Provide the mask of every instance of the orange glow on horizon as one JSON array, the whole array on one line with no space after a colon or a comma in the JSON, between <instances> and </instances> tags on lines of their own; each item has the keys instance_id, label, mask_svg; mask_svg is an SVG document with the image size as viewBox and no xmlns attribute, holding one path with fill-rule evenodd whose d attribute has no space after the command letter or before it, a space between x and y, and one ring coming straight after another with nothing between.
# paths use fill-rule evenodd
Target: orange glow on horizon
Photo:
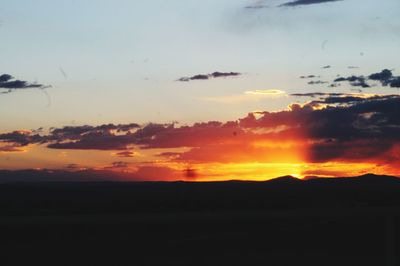
<instances>
[{"instance_id":1,"label":"orange glow on horizon","mask_svg":"<svg viewBox=\"0 0 400 266\"><path fill-rule=\"evenodd\" d=\"M206 146L201 149L182 148L164 149L133 149L131 157L118 157L118 151L80 150L66 150L50 149L42 145L31 145L24 147L19 147L20 151L6 152L0 153L0 169L68 169L67 165L75 165L69 170L73 171L89 169L98 170L106 170L124 173L132 176L132 180L172 181L176 180L201 181L246 180L262 181L271 179L281 176L291 175L298 178L305 178L310 176L329 177L338 177L355 176L370 173L400 176L400 170L395 165L396 160L386 162L387 158L398 158L400 153L400 144L394 145L392 149L372 161L364 160L354 161L338 160L326 162L309 162L310 144L299 132L292 132L291 138L278 140L246 139L241 143L242 139L229 137L226 141L214 146ZM190 170L190 175L184 173Z\"/></svg>"}]
</instances>

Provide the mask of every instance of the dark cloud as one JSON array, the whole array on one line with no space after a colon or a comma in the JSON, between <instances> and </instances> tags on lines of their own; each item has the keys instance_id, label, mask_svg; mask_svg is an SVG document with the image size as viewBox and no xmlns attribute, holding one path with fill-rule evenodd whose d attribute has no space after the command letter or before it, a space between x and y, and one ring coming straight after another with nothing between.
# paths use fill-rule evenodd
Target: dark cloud
<instances>
[{"instance_id":1,"label":"dark cloud","mask_svg":"<svg viewBox=\"0 0 400 266\"><path fill-rule=\"evenodd\" d=\"M400 96L396 95L384 97L374 97L373 99L363 98L326 98L325 103L343 101L352 103L345 106L334 106L318 110L313 109L312 105L298 106L292 106L291 111L272 113L266 113L260 118L256 120L250 116L245 120L241 120L249 126L262 128L271 125L286 125L295 129L299 132L303 132L308 138L315 142L310 148L308 161L349 160L377 159L383 156L387 161L390 156L384 154L389 152L395 145L399 145L400 139Z\"/></svg>"},{"instance_id":2,"label":"dark cloud","mask_svg":"<svg viewBox=\"0 0 400 266\"><path fill-rule=\"evenodd\" d=\"M310 81L306 84L313 85L319 85L328 83L329 82L318 80L314 81Z\"/></svg>"},{"instance_id":3,"label":"dark cloud","mask_svg":"<svg viewBox=\"0 0 400 266\"><path fill-rule=\"evenodd\" d=\"M313 101L309 103L315 106L316 106L319 104L346 104L364 101L365 99L361 97L351 96L341 96L343 97L331 96L333 97L328 97L322 100L318 101Z\"/></svg>"},{"instance_id":4,"label":"dark cloud","mask_svg":"<svg viewBox=\"0 0 400 266\"><path fill-rule=\"evenodd\" d=\"M112 124L105 124L98 126L91 126L87 125L79 126L66 126L62 128L51 128L51 135L55 137L61 137L65 139L74 139L84 134L98 132L107 132L111 131L122 132L128 132L135 129L140 128L140 125L135 123L128 124L120 124L116 125Z\"/></svg>"},{"instance_id":5,"label":"dark cloud","mask_svg":"<svg viewBox=\"0 0 400 266\"><path fill-rule=\"evenodd\" d=\"M112 162L110 166L105 167L105 169L119 169L126 168L130 165L129 164L128 162L120 161L115 161L117 162Z\"/></svg>"},{"instance_id":6,"label":"dark cloud","mask_svg":"<svg viewBox=\"0 0 400 266\"><path fill-rule=\"evenodd\" d=\"M350 83L351 86L361 87L366 88L370 87L370 85L366 83L366 78L363 76L353 76L355 75L348 77L341 77L337 78L332 82L342 82L346 81Z\"/></svg>"},{"instance_id":7,"label":"dark cloud","mask_svg":"<svg viewBox=\"0 0 400 266\"><path fill-rule=\"evenodd\" d=\"M332 83L328 86L331 88L335 88L341 86L341 84L339 83Z\"/></svg>"},{"instance_id":8,"label":"dark cloud","mask_svg":"<svg viewBox=\"0 0 400 266\"><path fill-rule=\"evenodd\" d=\"M138 128L138 124L132 123L134 124L122 125L112 125L114 124L92 127L94 126L72 126L52 129L49 135L44 137L46 143L49 143L47 147L54 149L71 149L94 150L128 150L131 145L140 145L148 143L153 136L169 130L169 129L174 127L174 124L155 124L151 123Z\"/></svg>"},{"instance_id":9,"label":"dark cloud","mask_svg":"<svg viewBox=\"0 0 400 266\"><path fill-rule=\"evenodd\" d=\"M4 74L0 75L0 83L3 83L9 81L10 79L14 79L13 78L11 75L7 74Z\"/></svg>"},{"instance_id":10,"label":"dark cloud","mask_svg":"<svg viewBox=\"0 0 400 266\"><path fill-rule=\"evenodd\" d=\"M349 94L339 93L330 93L316 92L312 92L310 93L296 93L290 94L291 96L300 97L318 97L335 96L340 96L347 95Z\"/></svg>"},{"instance_id":11,"label":"dark cloud","mask_svg":"<svg viewBox=\"0 0 400 266\"><path fill-rule=\"evenodd\" d=\"M217 78L237 76L241 75L241 73L235 72L217 72L219 71L208 74L200 74L189 77L183 77L178 79L177 81L186 82L196 80L207 80L213 78Z\"/></svg>"},{"instance_id":12,"label":"dark cloud","mask_svg":"<svg viewBox=\"0 0 400 266\"><path fill-rule=\"evenodd\" d=\"M285 6L289 7L298 6L307 5L316 4L320 4L330 2L342 1L340 0L295 0L297 1L288 2L281 5L279 6Z\"/></svg>"},{"instance_id":13,"label":"dark cloud","mask_svg":"<svg viewBox=\"0 0 400 266\"><path fill-rule=\"evenodd\" d=\"M315 78L319 78L319 76L313 75L309 75L305 76L300 76L301 79L306 79Z\"/></svg>"},{"instance_id":14,"label":"dark cloud","mask_svg":"<svg viewBox=\"0 0 400 266\"><path fill-rule=\"evenodd\" d=\"M371 80L379 81L384 84L388 84L391 79L393 76L392 71L388 70L389 69L385 69L378 73L374 73L368 76L370 77L367 77Z\"/></svg>"},{"instance_id":15,"label":"dark cloud","mask_svg":"<svg viewBox=\"0 0 400 266\"><path fill-rule=\"evenodd\" d=\"M93 150L126 150L130 144L134 143L134 139L131 134L117 135L110 132L93 132L82 135L77 139L73 141L64 141L64 139L60 138L54 143L48 144L48 147L54 149L70 149ZM52 140L53 136L48 137L48 142Z\"/></svg>"},{"instance_id":16,"label":"dark cloud","mask_svg":"<svg viewBox=\"0 0 400 266\"><path fill-rule=\"evenodd\" d=\"M87 125L81 126L68 126L60 128L50 128L50 135L46 138L50 141L79 140L86 136L105 135L103 136L112 135L119 135L119 133L123 133L130 134L134 130L135 130L141 126L135 123L129 124L121 124L117 125L111 124L106 124L98 126L91 126Z\"/></svg>"},{"instance_id":17,"label":"dark cloud","mask_svg":"<svg viewBox=\"0 0 400 266\"><path fill-rule=\"evenodd\" d=\"M307 104L315 107L319 105L344 105L353 104L359 102L375 100L383 100L397 98L400 96L398 95L380 95L370 96L366 97L366 96L360 93L329 93L315 92L311 93L297 93L291 94L291 96L298 97L303 97L318 98L318 100L313 100Z\"/></svg>"},{"instance_id":18,"label":"dark cloud","mask_svg":"<svg viewBox=\"0 0 400 266\"><path fill-rule=\"evenodd\" d=\"M282 140L296 137L301 133L303 139L308 139L313 143L310 148L309 161L315 161L341 159L341 155L345 160L360 160L384 154L400 141L400 95L391 95L375 96L367 98L363 96L331 94L318 102L324 104L327 108L319 109L314 109L315 102L311 102L303 106L299 105L292 105L289 111L259 113L260 117L256 118L253 113L245 118L235 121L225 123L217 122L202 123L180 128L170 127L158 131L143 139L142 145L148 148L164 148L193 147L190 151L178 155L174 153L172 157L176 160L187 161L217 161L228 162L234 160L252 160L263 151L252 147L249 143L259 140ZM274 160L269 154L276 154L281 149L268 148L263 156L269 160ZM372 145L368 147L368 140L373 140ZM273 130L280 127L284 128L279 131ZM262 133L255 133L262 128ZM353 149L353 151L346 151L346 149ZM237 132L235 137L232 132Z\"/></svg>"},{"instance_id":19,"label":"dark cloud","mask_svg":"<svg viewBox=\"0 0 400 266\"><path fill-rule=\"evenodd\" d=\"M393 74L391 70L385 69L381 71L382 72L372 74L367 77L371 80L378 81L384 86L389 86L393 88L399 88L400 86L400 76L393 76Z\"/></svg>"},{"instance_id":20,"label":"dark cloud","mask_svg":"<svg viewBox=\"0 0 400 266\"><path fill-rule=\"evenodd\" d=\"M241 73L235 72L214 72L210 75L214 78L227 77L233 76L237 76L241 75Z\"/></svg>"},{"instance_id":21,"label":"dark cloud","mask_svg":"<svg viewBox=\"0 0 400 266\"><path fill-rule=\"evenodd\" d=\"M32 134L32 132L30 131L25 131L22 130L18 131L12 131L14 132L0 134L0 142L7 143L13 143L20 146L25 146L30 144L42 142L43 141L43 137L37 134Z\"/></svg>"},{"instance_id":22,"label":"dark cloud","mask_svg":"<svg viewBox=\"0 0 400 266\"><path fill-rule=\"evenodd\" d=\"M0 146L0 153L3 152L21 152L22 150L19 145L14 144L12 145L10 145Z\"/></svg>"},{"instance_id":23,"label":"dark cloud","mask_svg":"<svg viewBox=\"0 0 400 266\"><path fill-rule=\"evenodd\" d=\"M201 162L247 162L256 160L262 162L273 162L287 157L278 155L291 153L293 148L272 144L287 141L297 143L307 150L307 162L336 161L351 161L374 160L380 163L399 159L400 141L400 95L377 95L373 96L360 94L315 92L291 94L298 97L313 97L312 101L302 105L293 103L289 109L277 112L262 112L252 113L241 119L225 122L213 121L178 127L173 124L148 124L137 128L136 125L124 127L125 131L117 132L123 125L82 126L53 129L46 135L39 135L29 131L17 131L0 135L0 141L8 145L16 145L17 148L32 143L46 144L49 148L68 149L122 150L116 155L129 156L132 146L138 149L166 149L158 155L167 160L183 162L189 164ZM186 148L183 152L171 152L170 148ZM111 167L123 168L124 164L117 163ZM268 146L258 146L253 144L267 142Z\"/></svg>"},{"instance_id":24,"label":"dark cloud","mask_svg":"<svg viewBox=\"0 0 400 266\"><path fill-rule=\"evenodd\" d=\"M68 126L61 128L51 128L49 134L45 135L40 131L41 134L37 133L38 131L12 131L14 132L0 134L0 143L12 143L21 147L31 144L47 144L49 148L58 149L75 149L114 150L125 150L134 142L133 131L137 131L140 126L134 123L129 124L122 124L118 125L110 124L106 124L98 126L90 126L86 125L82 126Z\"/></svg>"},{"instance_id":25,"label":"dark cloud","mask_svg":"<svg viewBox=\"0 0 400 266\"><path fill-rule=\"evenodd\" d=\"M115 154L119 157L123 157L128 158L134 157L134 152L130 151L122 151Z\"/></svg>"},{"instance_id":26,"label":"dark cloud","mask_svg":"<svg viewBox=\"0 0 400 266\"><path fill-rule=\"evenodd\" d=\"M4 91L0 92L2 94L11 93L12 91L33 88L38 88L43 89L49 87L41 84L33 83L28 83L30 82L14 79L14 77L8 74L3 74L1 75L0 76L0 89L4 89L2 90Z\"/></svg>"},{"instance_id":27,"label":"dark cloud","mask_svg":"<svg viewBox=\"0 0 400 266\"><path fill-rule=\"evenodd\" d=\"M186 82L194 80L207 80L211 77L208 75L199 74L191 77L183 77L178 79L177 81Z\"/></svg>"},{"instance_id":28,"label":"dark cloud","mask_svg":"<svg viewBox=\"0 0 400 266\"><path fill-rule=\"evenodd\" d=\"M380 72L374 73L367 76L368 77L362 76L358 76L340 77L336 78L333 82L335 83L342 82L349 82L351 86L354 86L366 88L370 87L372 86L367 83L367 81L373 81L378 82L383 86L388 86L394 88L399 88L400 86L400 76L394 76L391 70L385 69Z\"/></svg>"},{"instance_id":29,"label":"dark cloud","mask_svg":"<svg viewBox=\"0 0 400 266\"><path fill-rule=\"evenodd\" d=\"M324 69L328 69L332 67L329 65L324 66L322 68Z\"/></svg>"},{"instance_id":30,"label":"dark cloud","mask_svg":"<svg viewBox=\"0 0 400 266\"><path fill-rule=\"evenodd\" d=\"M395 88L400 88L400 77L395 77L397 78L393 78L390 82L390 87Z\"/></svg>"}]
</instances>

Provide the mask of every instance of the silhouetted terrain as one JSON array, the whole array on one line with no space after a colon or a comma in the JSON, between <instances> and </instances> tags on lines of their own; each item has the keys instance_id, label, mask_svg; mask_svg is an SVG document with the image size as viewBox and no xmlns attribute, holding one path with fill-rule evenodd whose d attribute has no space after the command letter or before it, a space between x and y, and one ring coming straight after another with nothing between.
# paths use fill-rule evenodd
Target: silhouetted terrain
<instances>
[{"instance_id":1,"label":"silhouetted terrain","mask_svg":"<svg viewBox=\"0 0 400 266\"><path fill-rule=\"evenodd\" d=\"M264 182L244 182L240 181L195 183L191 182L30 182L4 183L0 185L0 232L3 245L4 265L217 265L397 265L392 261L395 253L400 253L397 241L399 237L399 223L397 217L400 212L400 178L386 176L366 175L360 177L331 179L313 178L301 180L287 176Z\"/></svg>"}]
</instances>

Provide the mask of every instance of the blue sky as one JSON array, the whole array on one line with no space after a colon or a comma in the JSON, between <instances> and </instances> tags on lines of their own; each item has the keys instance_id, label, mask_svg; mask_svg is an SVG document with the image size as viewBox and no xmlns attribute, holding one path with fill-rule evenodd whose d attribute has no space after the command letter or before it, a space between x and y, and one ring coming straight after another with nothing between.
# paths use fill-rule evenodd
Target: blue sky
<instances>
[{"instance_id":1,"label":"blue sky","mask_svg":"<svg viewBox=\"0 0 400 266\"><path fill-rule=\"evenodd\" d=\"M276 7L286 1L207 0L203 1L164 0L150 1L10 1L4 0L0 12L0 72L10 74L19 79L53 86L45 90L50 97L50 103L44 93L36 89L18 91L0 96L0 131L70 125L137 122L164 122L177 121L184 123L213 120L227 120L239 118L254 110L280 110L295 100L291 97L242 97L247 90L281 90L288 93L322 91L349 92L351 87L331 88L307 85L299 76L312 74L321 76L322 80L332 80L336 75L369 74L387 68L399 75L400 21L398 17L399 0L349 0L294 7ZM176 82L179 77L210 73L215 71L244 73L239 77L187 82ZM395 93L397 89L366 88L367 93ZM257 9L244 8L260 3L269 7ZM321 69L326 65L332 65L330 69ZM358 69L347 69L357 65Z\"/></svg>"}]
</instances>

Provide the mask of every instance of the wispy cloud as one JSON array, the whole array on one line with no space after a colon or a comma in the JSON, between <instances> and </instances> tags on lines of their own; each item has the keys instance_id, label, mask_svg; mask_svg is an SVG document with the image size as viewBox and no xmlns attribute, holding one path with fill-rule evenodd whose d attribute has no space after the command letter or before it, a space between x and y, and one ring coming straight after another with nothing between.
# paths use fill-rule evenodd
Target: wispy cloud
<instances>
[{"instance_id":1,"label":"wispy cloud","mask_svg":"<svg viewBox=\"0 0 400 266\"><path fill-rule=\"evenodd\" d=\"M331 2L343 1L341 0L296 0L298 1L293 1L285 3L279 6L286 7L290 7L306 5L317 4L321 4Z\"/></svg>"},{"instance_id":2,"label":"wispy cloud","mask_svg":"<svg viewBox=\"0 0 400 266\"><path fill-rule=\"evenodd\" d=\"M241 75L241 73L237 72L217 72L219 71L208 74L198 74L193 76L187 77L182 77L177 80L177 81L186 82L197 80L208 80L214 78L221 78L232 77Z\"/></svg>"},{"instance_id":3,"label":"wispy cloud","mask_svg":"<svg viewBox=\"0 0 400 266\"><path fill-rule=\"evenodd\" d=\"M0 94L5 94L10 93L17 90L22 90L26 89L35 88L44 89L50 87L42 84L35 83L31 83L29 82L16 79L12 76L8 74L4 74L0 75Z\"/></svg>"},{"instance_id":4,"label":"wispy cloud","mask_svg":"<svg viewBox=\"0 0 400 266\"><path fill-rule=\"evenodd\" d=\"M257 95L274 96L278 96L285 95L286 93L285 91L274 89L271 89L267 90L258 90L246 91L245 94L252 95Z\"/></svg>"},{"instance_id":5,"label":"wispy cloud","mask_svg":"<svg viewBox=\"0 0 400 266\"><path fill-rule=\"evenodd\" d=\"M116 156L121 157L129 158L134 157L134 153L135 154L133 151L123 151L115 153Z\"/></svg>"},{"instance_id":6,"label":"wispy cloud","mask_svg":"<svg viewBox=\"0 0 400 266\"><path fill-rule=\"evenodd\" d=\"M287 95L285 91L274 89L270 89L268 90L252 90L246 91L242 94L230 95L226 96L206 97L200 98L203 100L214 102L229 104L234 104L244 102L254 101L258 101L265 98L273 98L282 97Z\"/></svg>"},{"instance_id":7,"label":"wispy cloud","mask_svg":"<svg viewBox=\"0 0 400 266\"><path fill-rule=\"evenodd\" d=\"M261 9L270 7L265 3L267 1L263 0L257 0L259 1L254 1L254 2L249 4L245 6L245 9Z\"/></svg>"}]
</instances>

